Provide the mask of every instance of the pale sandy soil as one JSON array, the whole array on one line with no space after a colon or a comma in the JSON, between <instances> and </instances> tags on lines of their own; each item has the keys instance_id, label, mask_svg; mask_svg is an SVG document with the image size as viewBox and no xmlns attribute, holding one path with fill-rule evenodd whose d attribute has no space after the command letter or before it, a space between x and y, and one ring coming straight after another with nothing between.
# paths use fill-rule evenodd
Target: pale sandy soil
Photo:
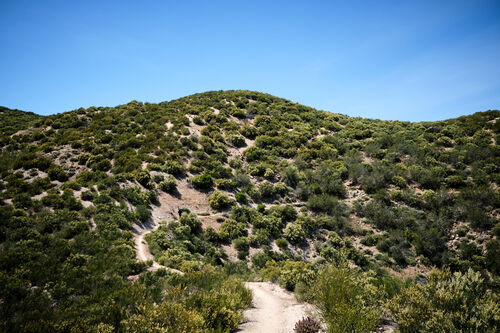
<instances>
[{"instance_id":1,"label":"pale sandy soil","mask_svg":"<svg viewBox=\"0 0 500 333\"><path fill-rule=\"evenodd\" d=\"M274 284L269 282L247 282L245 286L253 292L253 306L244 312L245 322L239 327L238 332L245 333L288 333L292 332L296 322L307 316L307 313L312 311L312 306L297 302L293 294Z\"/></svg>"}]
</instances>

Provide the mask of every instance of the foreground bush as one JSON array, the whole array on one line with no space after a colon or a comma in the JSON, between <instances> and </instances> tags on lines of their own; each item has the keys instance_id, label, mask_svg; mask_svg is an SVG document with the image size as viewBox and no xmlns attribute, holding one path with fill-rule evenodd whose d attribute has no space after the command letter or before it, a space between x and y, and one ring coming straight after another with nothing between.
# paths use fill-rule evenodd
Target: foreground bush
<instances>
[{"instance_id":1,"label":"foreground bush","mask_svg":"<svg viewBox=\"0 0 500 333\"><path fill-rule=\"evenodd\" d=\"M436 270L432 271L425 285L414 284L407 288L387 303L386 307L390 310L397 322L402 332L497 332L500 328L500 297L488 290L479 272L470 269L465 273L457 272L453 274L446 270Z\"/></svg>"},{"instance_id":2,"label":"foreground bush","mask_svg":"<svg viewBox=\"0 0 500 333\"><path fill-rule=\"evenodd\" d=\"M356 271L343 267L338 268L329 265L320 272L313 287L313 300L319 311L319 314L328 327L327 332L331 333L352 332L372 332L377 326L381 313L379 308L376 303L377 296L375 287L370 282L366 276Z\"/></svg>"},{"instance_id":3,"label":"foreground bush","mask_svg":"<svg viewBox=\"0 0 500 333\"><path fill-rule=\"evenodd\" d=\"M125 323L126 331L140 333L159 332L157 333L165 332L194 333L203 332L204 321L202 317L195 311L186 310L181 304L172 304L165 302L159 306L155 306L151 304L146 304L140 307L138 313L130 317Z\"/></svg>"}]
</instances>

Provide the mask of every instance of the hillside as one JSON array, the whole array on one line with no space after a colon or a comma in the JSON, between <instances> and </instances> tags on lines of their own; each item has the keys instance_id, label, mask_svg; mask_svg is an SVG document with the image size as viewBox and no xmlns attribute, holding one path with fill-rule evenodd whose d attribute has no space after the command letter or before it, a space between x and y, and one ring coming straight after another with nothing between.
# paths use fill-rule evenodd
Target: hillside
<instances>
[{"instance_id":1,"label":"hillside","mask_svg":"<svg viewBox=\"0 0 500 333\"><path fill-rule=\"evenodd\" d=\"M244 286L244 280L271 280L296 293L298 298L322 307L318 286L329 278L349 272L364 300L357 313L377 313L381 305L403 331L415 331L415 323L400 314L405 306L402 295L423 281L449 281L470 278L481 283L473 297L489 306L473 308L465 324L451 314L464 310L448 308L451 328L489 329L499 326L498 286L500 269L500 147L500 111L488 111L444 121L415 123L355 118L314 109L262 93L247 91L219 91L198 94L159 104L133 102L115 107L92 107L44 117L16 110L0 108L0 314L0 331L61 331L202 332L237 328L242 319L242 311L250 305L252 295ZM414 322L428 321L427 331L433 331L443 322L427 313ZM358 331L369 331L382 323L380 312L375 319L366 314L367 324ZM336 325L323 316L321 320L331 327Z\"/></svg>"}]
</instances>

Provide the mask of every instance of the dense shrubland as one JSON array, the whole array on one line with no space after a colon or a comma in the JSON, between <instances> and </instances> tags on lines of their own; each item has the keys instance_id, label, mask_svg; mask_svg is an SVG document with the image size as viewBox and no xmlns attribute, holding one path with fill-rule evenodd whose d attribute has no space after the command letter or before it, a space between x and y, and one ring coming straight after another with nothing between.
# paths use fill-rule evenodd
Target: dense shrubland
<instances>
[{"instance_id":1,"label":"dense shrubland","mask_svg":"<svg viewBox=\"0 0 500 333\"><path fill-rule=\"evenodd\" d=\"M439 122L414 123L363 119L319 111L265 94L246 91L207 92L157 104L134 102L116 107L93 107L45 117L16 110L0 108L0 331L220 331L235 329L251 297L240 282L253 276L274 281L317 306L322 320L331 332L369 331L378 325L382 312L396 320L402 331L496 331L500 314L498 296L500 257L499 191L500 173L500 111L489 111ZM207 196L211 214L217 217L217 228L203 226L202 217L187 210L177 220L167 221L145 237L158 263L187 273L182 276L161 271L147 272L147 263L137 262L131 226L149 221L161 195L177 196L185 183ZM227 254L224 248L234 250L236 255Z\"/></svg>"}]
</instances>

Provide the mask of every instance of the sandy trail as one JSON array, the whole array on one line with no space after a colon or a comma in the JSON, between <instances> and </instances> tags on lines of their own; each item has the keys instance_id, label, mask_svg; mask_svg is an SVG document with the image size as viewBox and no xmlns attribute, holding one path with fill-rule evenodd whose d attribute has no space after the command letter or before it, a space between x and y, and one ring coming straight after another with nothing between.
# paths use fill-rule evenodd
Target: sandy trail
<instances>
[{"instance_id":1,"label":"sandy trail","mask_svg":"<svg viewBox=\"0 0 500 333\"><path fill-rule=\"evenodd\" d=\"M152 260L153 262L152 266L149 267L148 270L157 270L160 268L165 268L169 270L174 270L163 266L157 263L154 259L154 257L149 250L148 244L144 238L146 234L158 228L158 224L152 219L146 223L142 224L135 224L132 229L133 229L135 246L137 255L137 259L140 261L145 261Z\"/></svg>"},{"instance_id":2,"label":"sandy trail","mask_svg":"<svg viewBox=\"0 0 500 333\"><path fill-rule=\"evenodd\" d=\"M152 260L153 264L147 270L154 271L163 268L176 273L183 274L181 271L161 265L157 262L156 262L154 257L150 252L148 244L144 238L146 234L157 229L159 225L159 220L154 218L154 217L147 222L142 224L135 224L132 229L134 234L134 239L137 257L138 261L145 261Z\"/></svg>"},{"instance_id":3,"label":"sandy trail","mask_svg":"<svg viewBox=\"0 0 500 333\"><path fill-rule=\"evenodd\" d=\"M182 274L183 273L175 269L169 268L159 264L151 253L148 245L145 239L146 234L155 230L159 227L159 223L168 219L174 218L174 208L167 205L162 207L161 201L158 205L152 205L152 217L147 222L134 224L132 228L134 235L134 240L136 251L138 261L145 261L152 260L153 264L147 269L151 271L155 271L161 268L164 268L168 270Z\"/></svg>"},{"instance_id":4,"label":"sandy trail","mask_svg":"<svg viewBox=\"0 0 500 333\"><path fill-rule=\"evenodd\" d=\"M245 322L239 328L238 332L255 333L288 333L292 332L296 322L306 316L308 312L312 311L312 307L309 305L298 303L293 294L274 284L269 282L247 282L245 286L253 292L253 306L244 312Z\"/></svg>"},{"instance_id":5,"label":"sandy trail","mask_svg":"<svg viewBox=\"0 0 500 333\"><path fill-rule=\"evenodd\" d=\"M134 234L134 241L138 260L142 261L153 260L153 265L147 270L156 270L163 268L182 274L180 271L160 265L155 260L149 249L148 245L144 238L146 234L157 229L161 221L167 221L179 218L178 213L178 209L185 206L195 213L208 212L209 208L208 198L205 194L197 191L187 184L187 180L178 180L177 185L178 192L176 196L161 191L158 197L158 204L151 206L152 210L152 218L145 223L138 223L133 225L132 230Z\"/></svg>"}]
</instances>

